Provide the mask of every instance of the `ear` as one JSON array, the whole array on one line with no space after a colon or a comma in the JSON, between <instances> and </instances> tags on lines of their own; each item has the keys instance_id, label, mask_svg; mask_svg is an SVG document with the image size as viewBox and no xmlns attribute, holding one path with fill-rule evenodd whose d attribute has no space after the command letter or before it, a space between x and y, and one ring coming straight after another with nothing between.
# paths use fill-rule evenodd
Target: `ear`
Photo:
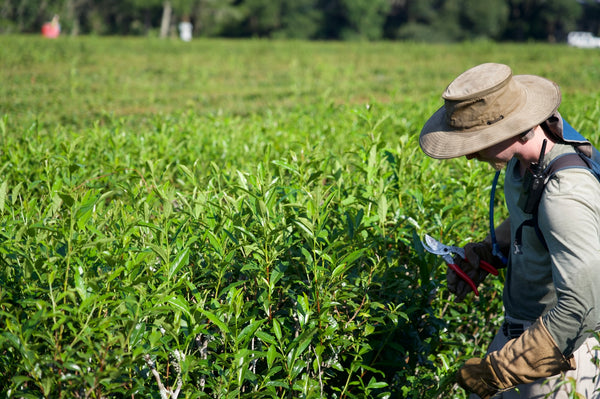
<instances>
[{"instance_id":1,"label":"ear","mask_svg":"<svg viewBox=\"0 0 600 399\"><path fill-rule=\"evenodd\" d=\"M520 133L519 140L524 143L528 141L534 137L535 133L539 126L539 124L528 131L521 134Z\"/></svg>"}]
</instances>

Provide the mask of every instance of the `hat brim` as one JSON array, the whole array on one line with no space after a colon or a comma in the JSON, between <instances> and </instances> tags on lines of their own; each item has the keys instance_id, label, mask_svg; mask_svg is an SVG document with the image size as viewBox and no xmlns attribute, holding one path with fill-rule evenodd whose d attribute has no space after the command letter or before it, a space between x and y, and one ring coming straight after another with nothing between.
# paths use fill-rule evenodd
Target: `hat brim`
<instances>
[{"instance_id":1,"label":"hat brim","mask_svg":"<svg viewBox=\"0 0 600 399\"><path fill-rule=\"evenodd\" d=\"M526 131L538 125L547 119L551 114L557 110L561 100L561 93L558 85L550 80L534 75L516 75L512 77L524 87L525 100L520 108L507 117L487 127L470 131L463 131L455 129L447 124L444 105L432 115L421 130L419 141L421 148L428 156L438 159L446 159L459 157L475 153Z\"/></svg>"}]
</instances>

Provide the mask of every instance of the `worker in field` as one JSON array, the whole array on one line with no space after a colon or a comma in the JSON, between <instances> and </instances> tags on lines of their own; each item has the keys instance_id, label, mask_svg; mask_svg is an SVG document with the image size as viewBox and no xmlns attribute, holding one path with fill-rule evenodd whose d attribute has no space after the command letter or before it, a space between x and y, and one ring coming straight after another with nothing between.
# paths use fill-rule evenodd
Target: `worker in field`
<instances>
[{"instance_id":1,"label":"worker in field","mask_svg":"<svg viewBox=\"0 0 600 399\"><path fill-rule=\"evenodd\" d=\"M186 42L188 42L192 40L192 36L193 26L188 16L184 16L178 27L179 29L180 35L180 39Z\"/></svg>"},{"instance_id":2,"label":"worker in field","mask_svg":"<svg viewBox=\"0 0 600 399\"><path fill-rule=\"evenodd\" d=\"M420 146L428 156L439 159L462 157L490 163L496 170L505 169L504 192L509 218L493 229L483 242L471 243L465 246L466 260L455 259L464 273L447 270L448 288L461 302L472 289L467 280L480 284L489 273L478 266L483 259L498 268L506 267L503 300L505 319L484 357L468 359L456 374L457 382L475 398L564 398L571 397L600 398L600 370L592 361L600 355L597 333L600 329L600 181L597 150L565 121L558 112L561 96L558 85L542 77L531 75L513 75L509 66L487 62L469 69L453 80L443 93L444 105L428 119L420 134ZM573 389L581 396L568 396ZM493 203L490 212L493 221Z\"/></svg>"},{"instance_id":3,"label":"worker in field","mask_svg":"<svg viewBox=\"0 0 600 399\"><path fill-rule=\"evenodd\" d=\"M61 28L58 15L54 15L51 21L43 24L42 29L42 34L44 37L51 38L56 38L60 35L61 29Z\"/></svg>"}]
</instances>

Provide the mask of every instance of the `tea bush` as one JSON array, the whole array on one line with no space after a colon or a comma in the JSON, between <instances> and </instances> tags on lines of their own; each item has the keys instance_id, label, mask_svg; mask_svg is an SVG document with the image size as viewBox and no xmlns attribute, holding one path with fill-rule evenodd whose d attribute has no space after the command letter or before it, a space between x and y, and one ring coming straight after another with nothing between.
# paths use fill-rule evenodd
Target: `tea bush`
<instances>
[{"instance_id":1,"label":"tea bush","mask_svg":"<svg viewBox=\"0 0 600 399\"><path fill-rule=\"evenodd\" d=\"M453 345L447 340L468 340L469 328L448 333L449 322L440 305L449 297L436 292L439 282L438 260L424 255L418 243L421 232L430 230L450 237L457 228L472 228L474 221L448 206L447 197L464 195L472 189L471 175L453 185L417 149L415 134L406 133L392 146L382 139L382 131L412 129L385 110L337 107L311 110L321 120L349 120L341 129L351 135L365 130L360 144L338 152L317 143L330 141L326 134L314 138L313 149L297 143L278 150L278 127L261 118L231 121L233 129L248 134L240 147L210 139L217 125L222 136L228 129L221 120L185 114L154 118L145 133L134 134L118 118L109 125L78 131L46 128L35 123L15 134L5 134L2 195L2 352L3 392L10 397L138 395L147 396L179 387L188 397L289 397L421 396L437 383L440 365L434 354ZM3 122L5 131L18 131L7 116ZM243 168L232 167L234 159L244 159ZM262 124L262 140L251 140ZM433 182L434 190L419 189Z\"/></svg>"}]
</instances>

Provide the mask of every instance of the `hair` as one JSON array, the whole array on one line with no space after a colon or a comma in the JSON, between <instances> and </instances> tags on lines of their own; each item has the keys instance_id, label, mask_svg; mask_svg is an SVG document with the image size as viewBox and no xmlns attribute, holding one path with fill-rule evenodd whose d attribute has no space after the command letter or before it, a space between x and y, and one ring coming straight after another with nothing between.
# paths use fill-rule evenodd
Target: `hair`
<instances>
[{"instance_id":1,"label":"hair","mask_svg":"<svg viewBox=\"0 0 600 399\"><path fill-rule=\"evenodd\" d=\"M519 139L524 142L526 142L533 138L534 134L535 134L534 131L537 126L536 126L523 133L521 133Z\"/></svg>"},{"instance_id":2,"label":"hair","mask_svg":"<svg viewBox=\"0 0 600 399\"><path fill-rule=\"evenodd\" d=\"M557 111L552 114L549 118L540 124L545 133L547 137L556 142L562 141L562 128L560 122L561 120Z\"/></svg>"}]
</instances>

